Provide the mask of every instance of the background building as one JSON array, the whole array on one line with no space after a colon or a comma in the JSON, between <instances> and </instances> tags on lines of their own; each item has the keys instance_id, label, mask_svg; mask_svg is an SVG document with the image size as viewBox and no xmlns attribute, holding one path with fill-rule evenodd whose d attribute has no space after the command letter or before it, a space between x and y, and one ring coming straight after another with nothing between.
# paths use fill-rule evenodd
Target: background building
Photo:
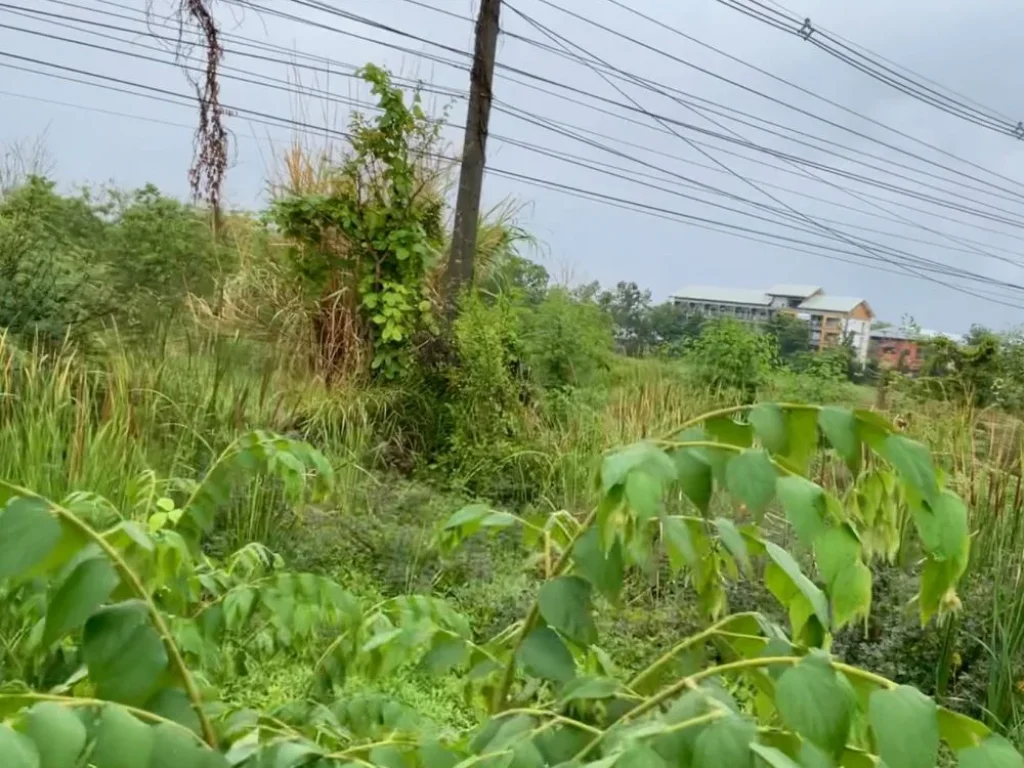
<instances>
[{"instance_id":1,"label":"background building","mask_svg":"<svg viewBox=\"0 0 1024 768\"><path fill-rule=\"evenodd\" d=\"M819 286L778 284L764 291L688 285L671 296L674 303L689 312L709 318L729 317L745 322L764 323L777 313L786 312L806 321L810 324L812 346L819 350L837 346L848 338L860 363L867 362L870 342L870 327L875 315L865 300L853 297L829 296Z\"/></svg>"}]
</instances>

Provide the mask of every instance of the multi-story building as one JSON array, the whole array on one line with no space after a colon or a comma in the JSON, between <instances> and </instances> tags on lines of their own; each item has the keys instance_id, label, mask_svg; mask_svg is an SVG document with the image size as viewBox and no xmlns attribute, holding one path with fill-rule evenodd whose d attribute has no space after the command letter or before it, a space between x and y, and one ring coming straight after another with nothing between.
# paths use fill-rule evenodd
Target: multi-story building
<instances>
[{"instance_id":1,"label":"multi-story building","mask_svg":"<svg viewBox=\"0 0 1024 768\"><path fill-rule=\"evenodd\" d=\"M693 286L681 289L672 296L674 303L690 312L710 318L730 317L744 322L763 323L779 312L791 313L810 324L812 346L819 350L836 346L848 338L859 361L866 363L870 338L870 325L875 315L865 300L857 298L826 295L819 286L782 284L773 286L765 291Z\"/></svg>"},{"instance_id":2,"label":"multi-story building","mask_svg":"<svg viewBox=\"0 0 1024 768\"><path fill-rule=\"evenodd\" d=\"M811 345L819 350L838 346L848 339L860 363L867 362L870 342L870 326L875 316L867 302L862 299L851 297L831 296L822 294L814 296L803 302L793 311L799 317L809 322L811 329Z\"/></svg>"}]
</instances>

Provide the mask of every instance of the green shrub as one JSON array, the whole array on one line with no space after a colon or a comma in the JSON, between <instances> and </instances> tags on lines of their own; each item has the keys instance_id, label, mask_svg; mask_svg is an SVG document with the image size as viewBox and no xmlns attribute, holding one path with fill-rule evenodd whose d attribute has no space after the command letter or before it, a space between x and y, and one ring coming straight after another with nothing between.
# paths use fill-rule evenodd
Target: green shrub
<instances>
[{"instance_id":1,"label":"green shrub","mask_svg":"<svg viewBox=\"0 0 1024 768\"><path fill-rule=\"evenodd\" d=\"M131 192L111 191L104 207L110 222L104 246L104 258L109 268L110 284L118 299L119 326L121 330L143 335L162 329L184 309L186 299L191 295L207 300L214 298L222 277L236 268L237 252L217 244L207 216L195 208L163 195L152 184Z\"/></svg>"},{"instance_id":2,"label":"green shrub","mask_svg":"<svg viewBox=\"0 0 1024 768\"><path fill-rule=\"evenodd\" d=\"M500 499L515 498L518 494L519 480L515 466L523 455L523 433L525 426L525 402L529 391L522 365L520 313L504 293L491 303L476 293L465 296L453 328L453 341L458 363L450 368L449 400L447 406L451 425L445 459L445 463L458 482L470 491Z\"/></svg>"},{"instance_id":3,"label":"green shrub","mask_svg":"<svg viewBox=\"0 0 1024 768\"><path fill-rule=\"evenodd\" d=\"M701 335L692 346L687 357L693 366L694 373L699 383L721 394L735 394L749 402L756 396L757 391L766 384L777 363L777 351L774 338L736 320L726 318L707 323Z\"/></svg>"},{"instance_id":4,"label":"green shrub","mask_svg":"<svg viewBox=\"0 0 1024 768\"><path fill-rule=\"evenodd\" d=\"M612 343L611 330L608 319L595 303L577 299L565 288L557 287L549 290L543 301L536 307L523 311L523 350L532 381L547 389L566 387L583 387L595 384L609 366Z\"/></svg>"},{"instance_id":5,"label":"green shrub","mask_svg":"<svg viewBox=\"0 0 1024 768\"><path fill-rule=\"evenodd\" d=\"M105 229L105 225L94 216L86 197L64 198L55 193L54 183L32 176L27 182L0 199L0 326L25 342L60 343L65 337L82 338L114 309L113 296L98 251Z\"/></svg>"}]
</instances>

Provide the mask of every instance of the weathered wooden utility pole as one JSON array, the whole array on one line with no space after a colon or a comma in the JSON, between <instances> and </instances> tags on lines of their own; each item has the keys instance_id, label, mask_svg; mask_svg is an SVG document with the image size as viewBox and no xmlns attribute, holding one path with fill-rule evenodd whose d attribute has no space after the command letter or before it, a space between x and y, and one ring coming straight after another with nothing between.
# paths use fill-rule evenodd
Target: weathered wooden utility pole
<instances>
[{"instance_id":1,"label":"weathered wooden utility pole","mask_svg":"<svg viewBox=\"0 0 1024 768\"><path fill-rule=\"evenodd\" d=\"M475 43L467 117L451 247L446 274L446 297L449 307L453 306L459 290L472 282L483 177L486 160L485 149L492 98L492 87L495 62L501 0L482 0L476 24Z\"/></svg>"}]
</instances>

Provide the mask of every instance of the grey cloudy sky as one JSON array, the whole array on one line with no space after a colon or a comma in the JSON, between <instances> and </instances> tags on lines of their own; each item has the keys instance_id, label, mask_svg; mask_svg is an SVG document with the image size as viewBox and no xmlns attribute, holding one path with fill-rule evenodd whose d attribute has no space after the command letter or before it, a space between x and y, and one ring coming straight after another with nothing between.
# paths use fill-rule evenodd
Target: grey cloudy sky
<instances>
[{"instance_id":1,"label":"grey cloudy sky","mask_svg":"<svg viewBox=\"0 0 1024 768\"><path fill-rule=\"evenodd\" d=\"M699 149L646 115L571 94L549 95L497 73L494 96L508 106L609 136L595 140L616 150L617 155L552 132L506 112L494 112L488 161L491 166L655 207L815 243L781 248L576 197L490 174L485 181L485 200L492 205L510 194L527 204L520 222L543 243L542 259L553 273L606 283L633 279L662 299L684 284L755 288L778 282L820 284L830 293L866 297L881 319L897 322L909 313L927 328L962 332L975 322L1000 327L1021 324L1024 304L1024 291L943 277L953 289L912 277L900 268L878 262L878 248L850 245L850 235L1024 287L1024 230L992 219L1024 216L1024 143L952 116L887 87L793 35L769 27L713 0L623 0L631 7L833 101L983 168L973 167L822 102L601 0L552 0L562 6L696 66L687 66L560 12L541 0L514 0L503 12L504 30L541 40L544 36L511 10L518 9L617 67L686 93L756 117L703 113L637 85L618 84L645 109L694 127L672 126ZM186 94L189 88L179 68L28 33L27 29L169 60L169 54L130 45L156 45L140 24L146 0L7 0L0 4L0 51L23 59L0 56L0 144L45 134L59 182L137 186L151 181L171 194L186 195L194 109L14 69L7 65L54 72L29 58ZM904 65L1014 120L1024 119L1024 96L1015 85L1024 5L1014 0L862 0L856 4L821 0L783 0L795 14ZM372 43L306 24L254 13L216 0L224 31L357 65L371 61L440 87L466 89L468 73L389 48L392 43L454 59L456 55L287 0L255 0L269 7L382 42ZM314 0L468 52L476 3L466 0L419 0L466 18L456 19L403 0ZM289 142L290 129L259 124L240 116L231 121L236 140L227 196L236 206L259 206L275 152ZM224 104L343 130L349 107L224 78ZM602 97L629 103L590 69L506 36L500 43L498 61ZM736 138L975 209L967 213L816 170L814 179L787 161L701 132L709 130ZM648 175L638 182L588 170L496 139L503 136ZM346 98L369 99L366 90L338 66L334 75L302 74L302 83ZM225 75L295 79L286 66L228 53ZM757 118L805 132L846 158L766 133ZM840 240L800 217L789 225L735 197L809 216L840 234ZM760 96L779 99L870 137L862 138ZM849 264L796 250L843 249ZM464 101L454 100L449 120L458 127L464 121ZM445 130L454 154L462 146L458 128ZM77 23L73 18L133 29L134 33ZM609 115L568 101L568 95L614 113ZM879 139L920 157L894 151L870 139ZM157 11L171 7L171 0L154 0ZM773 200L740 178L754 179ZM17 7L55 14L28 16ZM696 67L747 86L736 87ZM113 42L83 29L120 38ZM964 290L993 294L979 299Z\"/></svg>"}]
</instances>

